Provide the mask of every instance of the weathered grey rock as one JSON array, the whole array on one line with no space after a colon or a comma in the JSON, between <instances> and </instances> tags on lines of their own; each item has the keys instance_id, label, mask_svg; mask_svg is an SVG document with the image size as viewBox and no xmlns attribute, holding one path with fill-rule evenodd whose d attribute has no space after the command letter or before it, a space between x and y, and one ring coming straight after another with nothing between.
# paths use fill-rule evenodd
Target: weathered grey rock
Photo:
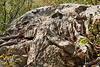
<instances>
[{"instance_id":1,"label":"weathered grey rock","mask_svg":"<svg viewBox=\"0 0 100 67\"><path fill-rule=\"evenodd\" d=\"M89 28L89 24L94 23L95 23L97 19L100 23L100 19L99 17L100 15L99 8L96 7L98 6L94 6L79 4L74 4L70 3L66 4L61 4L57 6L46 6L38 8L34 9L36 10L29 11L20 17L16 19L10 24L8 29L9 33L10 34L14 36L10 36L2 37L0 39L2 39L7 40L0 43L3 43L1 48L0 46L0 54L2 54L6 52L6 50L14 48L16 52L14 53L19 57L17 58L21 57L22 59L22 62L20 67L22 66L35 67L67 67L65 66L73 67L73 66L77 67L80 65L81 67L83 63L84 65L84 57L86 54L87 53L91 53L92 49L90 44L85 44L79 43L79 39L84 38L85 38L86 35L90 33L88 32ZM8 45L10 40L16 41L16 44L12 43L13 44ZM90 14L93 14L93 16L91 19L89 18ZM92 56L89 54L87 54L87 57ZM93 60L90 58L88 58L88 61ZM24 56L22 55L29 55L26 57ZM94 13L97 12L97 15ZM25 57L25 59L23 59L23 58ZM6 43L6 47L5 45ZM19 24L16 24L17 23ZM78 48L80 49L77 49ZM76 57L77 56L79 57Z\"/></svg>"},{"instance_id":2,"label":"weathered grey rock","mask_svg":"<svg viewBox=\"0 0 100 67\"><path fill-rule=\"evenodd\" d=\"M8 46L12 45L16 43L15 41L7 41L9 42L4 42L4 43L0 45L0 47L4 46Z\"/></svg>"}]
</instances>

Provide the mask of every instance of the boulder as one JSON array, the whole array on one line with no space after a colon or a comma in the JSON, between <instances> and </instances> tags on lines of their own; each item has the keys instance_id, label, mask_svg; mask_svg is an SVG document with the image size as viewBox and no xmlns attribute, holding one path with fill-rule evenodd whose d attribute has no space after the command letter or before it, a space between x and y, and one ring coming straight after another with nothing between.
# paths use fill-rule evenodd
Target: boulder
<instances>
[{"instance_id":1,"label":"boulder","mask_svg":"<svg viewBox=\"0 0 100 67\"><path fill-rule=\"evenodd\" d=\"M98 10L100 7L96 6L85 5L81 4L75 4L70 3L66 4L61 4L57 6L46 6L34 9L34 10L29 11L20 17L16 19L10 24L8 29L7 29L10 35L7 35L7 33L5 33L7 36L0 38L0 54L4 54L2 53L7 51L6 50L14 48L16 52L14 53L19 57L15 57L17 58L21 57L22 63L21 61L20 65L15 65L18 67L26 66L27 67L67 67L65 66L74 67L83 66L85 61L84 59L86 55L86 53L92 53L92 48L90 44L83 44L78 41L83 38L84 38L89 34L88 30L89 28L89 24L94 23L96 19L99 19L98 21L100 22L100 18L96 18L96 16L100 16L100 12ZM93 16L90 20L89 16L92 14L93 14ZM90 57L92 55L88 54L87 54L88 56L86 57ZM90 58L88 58L88 61L93 60ZM97 13L97 14L94 13L98 12ZM94 17L95 19L93 19Z\"/></svg>"}]
</instances>

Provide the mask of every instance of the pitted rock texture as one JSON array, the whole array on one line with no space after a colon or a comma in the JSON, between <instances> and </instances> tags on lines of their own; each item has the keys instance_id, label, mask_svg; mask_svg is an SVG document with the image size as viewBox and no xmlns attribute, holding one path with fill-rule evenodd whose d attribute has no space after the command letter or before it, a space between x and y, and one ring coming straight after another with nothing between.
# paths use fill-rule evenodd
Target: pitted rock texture
<instances>
[{"instance_id":1,"label":"pitted rock texture","mask_svg":"<svg viewBox=\"0 0 100 67\"><path fill-rule=\"evenodd\" d=\"M91 45L87 44L84 45L83 48L79 46L82 44L78 42L80 38L85 38L86 35L89 34L88 30L89 24L91 24L97 20L100 21L100 11L99 13L100 6L94 6L79 4L75 4L69 3L67 4L61 4L57 6L46 6L38 8L35 9L26 13L20 17L14 20L9 26L8 31L10 35L8 35L4 37L2 36L0 39L0 54L2 54L6 52L6 50L13 48L16 50L15 55L23 57L21 58L22 62L16 67L26 66L31 67L68 67L76 67L80 65L81 67L84 63L84 57L86 52L91 52L92 50ZM83 50L77 54L80 57L73 56L74 52L75 51L78 46L80 50L81 49ZM93 18L91 19L89 19L90 14L93 14ZM98 15L95 14L96 11ZM22 58L26 58L27 59L22 59ZM90 57L89 60L91 59ZM11 35L13 36L10 36ZM87 45L89 46L86 46Z\"/></svg>"}]
</instances>

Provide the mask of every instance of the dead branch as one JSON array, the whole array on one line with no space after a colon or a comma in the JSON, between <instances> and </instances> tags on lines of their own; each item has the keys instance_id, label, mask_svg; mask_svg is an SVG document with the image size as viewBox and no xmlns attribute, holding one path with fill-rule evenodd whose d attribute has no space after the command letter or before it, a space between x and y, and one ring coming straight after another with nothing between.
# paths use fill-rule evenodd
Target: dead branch
<instances>
[{"instance_id":1,"label":"dead branch","mask_svg":"<svg viewBox=\"0 0 100 67\"><path fill-rule=\"evenodd\" d=\"M7 36L5 37L1 37L2 40L7 40L16 38L22 35L20 32L19 34L15 35Z\"/></svg>"},{"instance_id":2,"label":"dead branch","mask_svg":"<svg viewBox=\"0 0 100 67\"><path fill-rule=\"evenodd\" d=\"M86 66L89 66L97 63L100 62L100 57L96 57L98 58L90 62L88 62L87 61Z\"/></svg>"}]
</instances>

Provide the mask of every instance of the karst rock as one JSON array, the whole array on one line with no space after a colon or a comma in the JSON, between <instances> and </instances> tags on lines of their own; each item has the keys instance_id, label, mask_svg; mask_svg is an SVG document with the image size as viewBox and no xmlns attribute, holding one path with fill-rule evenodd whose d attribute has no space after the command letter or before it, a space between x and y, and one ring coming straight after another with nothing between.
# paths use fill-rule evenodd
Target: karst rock
<instances>
[{"instance_id":1,"label":"karst rock","mask_svg":"<svg viewBox=\"0 0 100 67\"><path fill-rule=\"evenodd\" d=\"M86 52L91 53L87 55L88 59L88 61L93 60L90 58L88 56L90 56L91 56L92 49L90 44L83 44L79 42L79 39L84 38L86 37L84 36L89 34L88 30L89 26L89 24L93 23L98 20L100 23L100 5L94 6L90 5L76 4L69 3L67 4L61 4L57 6L46 6L34 9L34 10L29 11L20 17L16 19L10 24L8 28L9 35L7 35L8 33L5 33L5 36L0 36L0 55L4 53L6 53L7 50L10 49L14 48L16 52L15 53L15 58L19 58L23 61L19 63L21 65L16 64L15 67L54 67L76 67L81 66L83 65L85 60L84 60L86 53ZM77 51L77 48L83 50L77 53L74 51ZM94 15L92 19L89 19L90 14ZM79 45L84 45L82 46ZM97 16L96 14L97 12Z\"/></svg>"}]
</instances>

